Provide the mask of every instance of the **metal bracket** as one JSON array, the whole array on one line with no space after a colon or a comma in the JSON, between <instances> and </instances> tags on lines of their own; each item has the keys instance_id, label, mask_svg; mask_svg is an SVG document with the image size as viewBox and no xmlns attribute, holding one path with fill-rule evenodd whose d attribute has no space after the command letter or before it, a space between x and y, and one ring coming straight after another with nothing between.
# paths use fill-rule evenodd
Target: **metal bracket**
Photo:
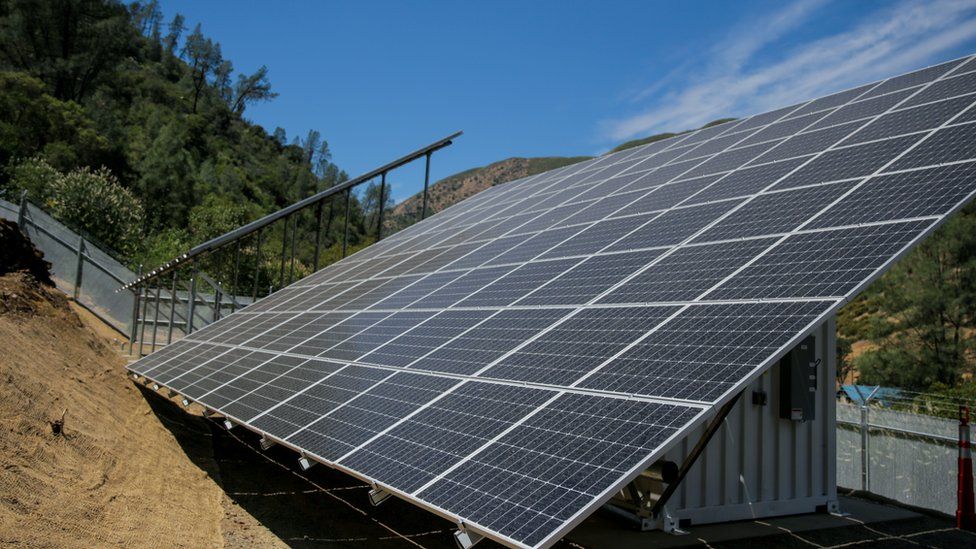
<instances>
[{"instance_id":1,"label":"metal bracket","mask_svg":"<svg viewBox=\"0 0 976 549\"><path fill-rule=\"evenodd\" d=\"M153 383L151 387L152 387L153 391L158 391L160 388L161 387L157 384L159 383Z\"/></svg>"},{"instance_id":2,"label":"metal bracket","mask_svg":"<svg viewBox=\"0 0 976 549\"><path fill-rule=\"evenodd\" d=\"M469 549L484 539L484 537L474 532L467 530L462 527L454 532L454 537L458 547L461 549Z\"/></svg>"},{"instance_id":3,"label":"metal bracket","mask_svg":"<svg viewBox=\"0 0 976 549\"><path fill-rule=\"evenodd\" d=\"M827 513L833 516L842 517L846 517L851 515L848 513L841 511L838 500L829 500L826 504Z\"/></svg>"},{"instance_id":4,"label":"metal bracket","mask_svg":"<svg viewBox=\"0 0 976 549\"><path fill-rule=\"evenodd\" d=\"M694 464L706 448L710 440L719 429L726 418L738 401L742 393L740 392L731 399L720 409L712 420L707 426L704 432L678 470L677 477L673 482L669 483L651 510L654 517L660 516L667 502L677 489Z\"/></svg>"},{"instance_id":5,"label":"metal bracket","mask_svg":"<svg viewBox=\"0 0 976 549\"><path fill-rule=\"evenodd\" d=\"M317 463L311 460L304 455L299 458L298 462L300 466L303 471L307 471L316 464Z\"/></svg>"},{"instance_id":6,"label":"metal bracket","mask_svg":"<svg viewBox=\"0 0 976 549\"><path fill-rule=\"evenodd\" d=\"M259 447L260 445L261 450L266 451L276 445L274 441L266 437L262 437L259 442Z\"/></svg>"},{"instance_id":7,"label":"metal bracket","mask_svg":"<svg viewBox=\"0 0 976 549\"><path fill-rule=\"evenodd\" d=\"M368 497L370 502L374 507L378 506L382 503L392 495L391 493L381 488L374 486L368 493Z\"/></svg>"},{"instance_id":8,"label":"metal bracket","mask_svg":"<svg viewBox=\"0 0 976 549\"><path fill-rule=\"evenodd\" d=\"M667 512L667 508L665 507L661 515L661 528L663 532L672 535L686 535L689 533L679 528L679 522Z\"/></svg>"},{"instance_id":9,"label":"metal bracket","mask_svg":"<svg viewBox=\"0 0 976 549\"><path fill-rule=\"evenodd\" d=\"M231 430L235 427L235 425L231 420L225 419L223 423L224 426L226 430L230 431Z\"/></svg>"},{"instance_id":10,"label":"metal bracket","mask_svg":"<svg viewBox=\"0 0 976 549\"><path fill-rule=\"evenodd\" d=\"M187 398L183 398L182 397L181 402L184 407L188 407L191 403Z\"/></svg>"}]
</instances>

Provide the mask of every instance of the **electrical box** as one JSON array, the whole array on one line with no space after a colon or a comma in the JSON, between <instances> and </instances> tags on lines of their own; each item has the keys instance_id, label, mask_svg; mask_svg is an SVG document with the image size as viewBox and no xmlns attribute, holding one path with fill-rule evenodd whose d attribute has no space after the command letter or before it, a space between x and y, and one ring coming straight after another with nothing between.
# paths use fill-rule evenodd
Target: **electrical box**
<instances>
[{"instance_id":1,"label":"electrical box","mask_svg":"<svg viewBox=\"0 0 976 549\"><path fill-rule=\"evenodd\" d=\"M816 409L817 374L820 361L816 356L816 341L814 336L809 336L782 358L780 362L779 390L780 418L796 421L814 421Z\"/></svg>"}]
</instances>

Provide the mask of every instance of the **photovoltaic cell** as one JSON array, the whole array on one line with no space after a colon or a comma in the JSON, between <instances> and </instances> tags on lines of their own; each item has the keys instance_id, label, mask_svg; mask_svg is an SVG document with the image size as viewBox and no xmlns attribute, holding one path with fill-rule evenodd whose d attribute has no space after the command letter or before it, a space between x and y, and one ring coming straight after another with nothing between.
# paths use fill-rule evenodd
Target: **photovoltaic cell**
<instances>
[{"instance_id":1,"label":"photovoltaic cell","mask_svg":"<svg viewBox=\"0 0 976 549\"><path fill-rule=\"evenodd\" d=\"M514 546L549 546L751 380L976 192L975 125L973 60L965 59L583 162L491 188L352 255L129 366L131 371L175 390L230 419L465 524L467 528Z\"/></svg>"}]
</instances>

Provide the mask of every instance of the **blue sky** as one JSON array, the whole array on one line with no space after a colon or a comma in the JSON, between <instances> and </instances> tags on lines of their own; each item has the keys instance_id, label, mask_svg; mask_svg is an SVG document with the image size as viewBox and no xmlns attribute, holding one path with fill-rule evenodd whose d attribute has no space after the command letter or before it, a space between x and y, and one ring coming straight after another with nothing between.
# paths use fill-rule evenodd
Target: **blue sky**
<instances>
[{"instance_id":1,"label":"blue sky","mask_svg":"<svg viewBox=\"0 0 976 549\"><path fill-rule=\"evenodd\" d=\"M317 128L330 143L337 164L354 176L459 129L466 133L452 147L433 156L432 179L513 156L597 155L630 138L697 127L715 118L753 114L976 51L976 0L944 0L895 2L827 0L709 2L637 1L437 2L207 1L161 0L167 21L176 11L186 15L188 27L202 22L203 33L219 42L226 57L245 73L267 64L277 100L249 108L245 116L271 130L280 125L293 137ZM421 166L392 177L397 201L422 187Z\"/></svg>"}]
</instances>

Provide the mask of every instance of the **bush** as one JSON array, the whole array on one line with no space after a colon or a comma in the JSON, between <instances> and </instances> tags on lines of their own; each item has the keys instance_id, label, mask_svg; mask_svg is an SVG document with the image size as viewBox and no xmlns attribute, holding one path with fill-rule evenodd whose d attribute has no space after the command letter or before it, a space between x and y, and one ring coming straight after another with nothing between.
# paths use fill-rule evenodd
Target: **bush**
<instances>
[{"instance_id":1,"label":"bush","mask_svg":"<svg viewBox=\"0 0 976 549\"><path fill-rule=\"evenodd\" d=\"M97 170L81 168L60 176L52 182L47 205L52 215L72 228L88 234L101 245L106 246L130 258L140 247L144 217L144 212L140 201L105 168Z\"/></svg>"}]
</instances>

